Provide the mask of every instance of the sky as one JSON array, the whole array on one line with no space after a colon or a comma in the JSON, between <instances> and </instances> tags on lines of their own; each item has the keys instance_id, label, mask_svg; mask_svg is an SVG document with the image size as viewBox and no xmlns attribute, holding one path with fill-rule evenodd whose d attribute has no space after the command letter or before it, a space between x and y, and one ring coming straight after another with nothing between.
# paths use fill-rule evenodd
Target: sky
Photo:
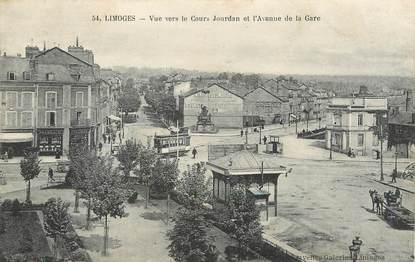
<instances>
[{"instance_id":1,"label":"sky","mask_svg":"<svg viewBox=\"0 0 415 262\"><path fill-rule=\"evenodd\" d=\"M322 0L318 1L304 0L291 1L281 0L208 0L193 1L175 0L120 0L92 1L68 0L0 0L0 51L9 55L24 54L25 45L37 45L42 48L45 40L47 49L58 45L63 49L74 44L77 35L81 45L94 51L95 61L103 67L122 66L194 69L204 71L246 72L275 74L362 75L415 76L415 0L397 0L393 1L375 0ZM191 16L211 17L215 16L227 16L250 17L250 22L190 22ZM92 22L93 15L98 15L103 21L105 15L135 15L136 22ZM294 18L299 15L303 21L253 22L252 16L284 17L288 15ZM148 18L153 15L163 17L188 17L188 22L153 22ZM320 16L320 21L304 21L305 15Z\"/></svg>"}]
</instances>

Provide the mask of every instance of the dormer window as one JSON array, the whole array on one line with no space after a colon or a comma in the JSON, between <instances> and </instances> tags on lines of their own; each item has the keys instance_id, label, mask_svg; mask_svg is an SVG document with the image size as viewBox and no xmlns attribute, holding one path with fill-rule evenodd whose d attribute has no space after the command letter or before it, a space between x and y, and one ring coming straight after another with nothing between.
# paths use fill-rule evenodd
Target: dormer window
<instances>
[{"instance_id":1,"label":"dormer window","mask_svg":"<svg viewBox=\"0 0 415 262\"><path fill-rule=\"evenodd\" d=\"M51 81L55 80L55 76L54 73L47 73L46 75L46 79L47 81Z\"/></svg>"},{"instance_id":2,"label":"dormer window","mask_svg":"<svg viewBox=\"0 0 415 262\"><path fill-rule=\"evenodd\" d=\"M8 72L7 75L7 80L16 80L16 74L13 72Z\"/></svg>"},{"instance_id":3,"label":"dormer window","mask_svg":"<svg viewBox=\"0 0 415 262\"><path fill-rule=\"evenodd\" d=\"M80 74L71 74L71 76L75 81L79 81L80 79Z\"/></svg>"},{"instance_id":4,"label":"dormer window","mask_svg":"<svg viewBox=\"0 0 415 262\"><path fill-rule=\"evenodd\" d=\"M26 71L24 72L23 73L23 80L31 80L31 72Z\"/></svg>"}]
</instances>

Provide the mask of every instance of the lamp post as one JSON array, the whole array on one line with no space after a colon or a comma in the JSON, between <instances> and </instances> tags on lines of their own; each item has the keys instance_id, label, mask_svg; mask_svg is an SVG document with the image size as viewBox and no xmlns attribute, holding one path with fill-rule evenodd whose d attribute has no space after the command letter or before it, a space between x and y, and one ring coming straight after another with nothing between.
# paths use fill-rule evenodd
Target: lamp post
<instances>
[{"instance_id":1,"label":"lamp post","mask_svg":"<svg viewBox=\"0 0 415 262\"><path fill-rule=\"evenodd\" d=\"M329 146L330 151L330 155L329 159L332 160L332 138L333 132L330 132L330 148Z\"/></svg>"},{"instance_id":2,"label":"lamp post","mask_svg":"<svg viewBox=\"0 0 415 262\"><path fill-rule=\"evenodd\" d=\"M261 139L261 129L263 128L259 127L259 144L262 144Z\"/></svg>"},{"instance_id":3,"label":"lamp post","mask_svg":"<svg viewBox=\"0 0 415 262\"><path fill-rule=\"evenodd\" d=\"M352 244L353 245L349 246L350 255L353 262L356 262L358 258L358 256L360 252L360 248L363 242L364 241L360 240L358 236L356 236L355 239L352 240Z\"/></svg>"}]
</instances>

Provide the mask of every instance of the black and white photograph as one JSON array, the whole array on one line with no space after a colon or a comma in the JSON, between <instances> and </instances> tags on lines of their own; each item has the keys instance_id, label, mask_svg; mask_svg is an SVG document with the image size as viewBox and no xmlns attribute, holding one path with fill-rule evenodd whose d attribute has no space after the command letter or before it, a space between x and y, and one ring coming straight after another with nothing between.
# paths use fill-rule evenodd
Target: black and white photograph
<instances>
[{"instance_id":1,"label":"black and white photograph","mask_svg":"<svg viewBox=\"0 0 415 262\"><path fill-rule=\"evenodd\" d=\"M315 0L84 0L0 0L0 262L34 261L137 262L320 262L340 261L414 262L415 237L415 2L407 0Z\"/></svg>"}]
</instances>

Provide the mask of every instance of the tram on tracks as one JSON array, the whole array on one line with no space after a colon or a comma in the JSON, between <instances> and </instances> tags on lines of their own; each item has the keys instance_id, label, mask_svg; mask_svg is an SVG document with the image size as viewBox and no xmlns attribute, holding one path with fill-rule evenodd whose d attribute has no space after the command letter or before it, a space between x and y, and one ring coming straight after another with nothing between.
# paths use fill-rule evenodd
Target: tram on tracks
<instances>
[{"instance_id":1,"label":"tram on tracks","mask_svg":"<svg viewBox=\"0 0 415 262\"><path fill-rule=\"evenodd\" d=\"M154 147L159 154L165 156L177 154L177 151L179 151L179 154L182 155L191 150L190 141L191 137L188 131L182 131L178 133L172 131L170 135L154 135Z\"/></svg>"}]
</instances>

